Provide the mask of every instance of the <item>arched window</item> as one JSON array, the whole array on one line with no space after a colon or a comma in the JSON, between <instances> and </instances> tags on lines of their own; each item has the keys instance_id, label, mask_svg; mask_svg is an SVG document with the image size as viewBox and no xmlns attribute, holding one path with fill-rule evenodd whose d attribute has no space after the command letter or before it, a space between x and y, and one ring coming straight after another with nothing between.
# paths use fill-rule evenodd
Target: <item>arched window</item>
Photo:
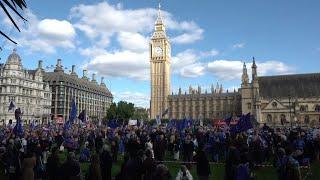
<instances>
[{"instance_id":1,"label":"arched window","mask_svg":"<svg viewBox=\"0 0 320 180\"><path fill-rule=\"evenodd\" d=\"M306 110L305 106L303 105L300 106L300 111L303 112L307 111Z\"/></svg>"},{"instance_id":2,"label":"arched window","mask_svg":"<svg viewBox=\"0 0 320 180\"><path fill-rule=\"evenodd\" d=\"M318 103L315 107L315 111L318 112L320 112L320 105Z\"/></svg>"},{"instance_id":3,"label":"arched window","mask_svg":"<svg viewBox=\"0 0 320 180\"><path fill-rule=\"evenodd\" d=\"M250 108L251 110L251 103L249 103L247 105L249 110Z\"/></svg>"},{"instance_id":4,"label":"arched window","mask_svg":"<svg viewBox=\"0 0 320 180\"><path fill-rule=\"evenodd\" d=\"M310 115L306 115L304 121L305 124L309 124L310 121L309 116Z\"/></svg>"},{"instance_id":5,"label":"arched window","mask_svg":"<svg viewBox=\"0 0 320 180\"><path fill-rule=\"evenodd\" d=\"M280 119L282 125L284 125L286 122L286 116L283 114L281 114Z\"/></svg>"},{"instance_id":6,"label":"arched window","mask_svg":"<svg viewBox=\"0 0 320 180\"><path fill-rule=\"evenodd\" d=\"M267 116L267 122L270 123L272 122L272 116L273 115L269 114Z\"/></svg>"}]
</instances>

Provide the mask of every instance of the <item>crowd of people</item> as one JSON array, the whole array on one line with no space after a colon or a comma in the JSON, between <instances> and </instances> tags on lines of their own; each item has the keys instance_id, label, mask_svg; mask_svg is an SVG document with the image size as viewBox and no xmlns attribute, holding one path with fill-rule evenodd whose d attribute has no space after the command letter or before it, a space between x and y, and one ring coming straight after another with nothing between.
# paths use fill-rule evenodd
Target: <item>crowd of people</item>
<instances>
[{"instance_id":1,"label":"crowd of people","mask_svg":"<svg viewBox=\"0 0 320 180\"><path fill-rule=\"evenodd\" d=\"M168 180L172 179L183 180L191 180L196 176L201 180L209 179L216 176L210 163L225 163L225 180L238 180L255 179L254 170L262 165L273 165L277 170L279 179L301 179L300 166L308 166L310 162L319 160L320 144L320 129L316 128L305 129L301 128L271 128L266 125L260 128L255 128L234 134L228 127L220 127L193 125L180 130L165 125L155 126L148 125L134 126L123 125L112 129L106 125L95 125L90 122L82 126L75 124L67 131L60 125L55 124L45 125L39 125L31 127L24 126L24 133L16 134L12 125L2 126L0 132L0 170L3 178L10 180L32 180L36 179L69 180L79 179L98 180L112 179L125 180ZM168 168L169 163L179 165L179 171L173 175ZM88 172L82 172L81 163L89 164ZM121 163L121 168L113 175L115 163ZM197 170L193 176L190 172L193 167ZM66 160L62 162L62 156L67 155Z\"/></svg>"}]
</instances>

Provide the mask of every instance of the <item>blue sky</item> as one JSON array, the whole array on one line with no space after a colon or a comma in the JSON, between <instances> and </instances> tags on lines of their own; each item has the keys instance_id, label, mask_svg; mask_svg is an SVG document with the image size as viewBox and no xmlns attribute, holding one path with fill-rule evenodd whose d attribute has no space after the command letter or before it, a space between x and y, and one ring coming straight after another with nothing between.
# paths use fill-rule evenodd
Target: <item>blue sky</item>
<instances>
[{"instance_id":1,"label":"blue sky","mask_svg":"<svg viewBox=\"0 0 320 180\"><path fill-rule=\"evenodd\" d=\"M172 48L172 91L176 92L180 86L183 90L187 90L190 85L195 86L199 85L208 90L211 84L222 83L224 88L229 89L237 88L240 84L242 62L247 62L249 67L253 55L257 60L259 75L268 75L298 73L319 72L320 58L320 1L314 0L303 1L297 0L232 0L186 0L162 1L162 10ZM116 101L121 100L131 101L140 106L148 107L150 94L148 44L157 12L157 0L113 0L105 1L93 0L43 1L37 0L28 2L29 11L23 12L30 22L26 24L21 24L22 33L16 33L0 11L1 30L8 32L19 44L17 48L19 53L23 60L23 65L28 69L36 68L37 60L42 59L45 65L54 65L58 57L62 59L64 65L70 69L72 64L76 64L78 73L82 76L82 68L88 68L90 73L97 73L98 77L105 76L105 82L114 95ZM0 44L4 50L0 52L1 62L5 61L13 46L1 37Z\"/></svg>"}]
</instances>

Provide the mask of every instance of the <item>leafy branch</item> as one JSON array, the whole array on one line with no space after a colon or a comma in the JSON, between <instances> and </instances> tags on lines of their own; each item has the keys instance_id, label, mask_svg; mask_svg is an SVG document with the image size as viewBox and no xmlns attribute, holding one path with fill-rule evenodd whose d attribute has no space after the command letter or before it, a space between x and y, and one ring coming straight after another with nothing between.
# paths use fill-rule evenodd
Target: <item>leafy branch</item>
<instances>
[{"instance_id":1,"label":"leafy branch","mask_svg":"<svg viewBox=\"0 0 320 180\"><path fill-rule=\"evenodd\" d=\"M12 10L15 14L25 22L27 22L27 21L19 12L19 10L23 10L23 9L27 8L27 4L26 4L25 0L0 0L0 6L1 8L10 20L11 22L18 31L21 32L18 26L13 18L12 19L12 15L8 10L8 9ZM16 42L3 32L0 29L0 35L4 36L4 37L12 42L12 43L17 44Z\"/></svg>"}]
</instances>

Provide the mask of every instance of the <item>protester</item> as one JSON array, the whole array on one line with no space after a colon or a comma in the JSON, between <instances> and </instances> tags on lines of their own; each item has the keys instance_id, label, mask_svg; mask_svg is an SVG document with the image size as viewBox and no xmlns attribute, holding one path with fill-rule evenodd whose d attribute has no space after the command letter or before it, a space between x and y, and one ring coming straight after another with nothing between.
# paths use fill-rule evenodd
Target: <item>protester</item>
<instances>
[{"instance_id":1,"label":"protester","mask_svg":"<svg viewBox=\"0 0 320 180\"><path fill-rule=\"evenodd\" d=\"M299 128L271 128L265 125L261 128L225 127L199 126L195 124L188 125L188 121L181 121L179 126L175 123L170 123L166 126L154 126L150 125L136 126L118 125L111 128L104 125L98 126L89 122L85 125L71 124L71 127L66 129L62 126L57 124L30 126L25 125L23 130L16 128L11 128L12 125L0 128L0 167L6 179L18 180L31 177L31 158L32 153L35 160L35 166L33 170L34 179L82 179L80 163L90 163L88 178L95 179L100 179L99 172L93 177L91 172L96 172L100 171L101 179L112 179L112 164L123 158L121 172L116 172L116 179L170 179L171 175L167 167L162 164L167 160L175 160L179 162L168 162L176 164L180 163L181 159L191 172L191 164L195 162L198 179L208 179L215 178L210 171L209 160L221 163L225 163L225 179L248 179L254 167L269 163L275 158L275 165L280 178L284 179L288 177L297 178L301 177L299 167L308 165L318 159L320 150L320 130L316 127L307 129ZM60 158L68 153L66 161L61 165ZM182 168L180 175L184 173ZM91 161L88 160L91 154ZM23 174L28 174L24 178Z\"/></svg>"},{"instance_id":2,"label":"protester","mask_svg":"<svg viewBox=\"0 0 320 180\"><path fill-rule=\"evenodd\" d=\"M104 145L103 148L103 150L100 155L100 159L101 175L103 180L111 180L111 176L112 162L112 158L110 154L108 148L110 148L106 145Z\"/></svg>"},{"instance_id":3,"label":"protester","mask_svg":"<svg viewBox=\"0 0 320 180\"><path fill-rule=\"evenodd\" d=\"M22 180L33 180L35 179L34 170L33 170L36 164L36 158L34 154L30 152L28 152L24 158L23 160L22 167Z\"/></svg>"},{"instance_id":4,"label":"protester","mask_svg":"<svg viewBox=\"0 0 320 180\"><path fill-rule=\"evenodd\" d=\"M61 179L60 174L61 174L60 171L61 164L59 156L59 152L58 147L54 147L52 150L52 152L48 159L48 162L46 167L47 169L48 179L51 180L57 180Z\"/></svg>"},{"instance_id":5,"label":"protester","mask_svg":"<svg viewBox=\"0 0 320 180\"><path fill-rule=\"evenodd\" d=\"M86 179L91 180L102 180L102 175L100 165L100 160L98 155L96 154L94 154L91 158L91 162L89 168L88 174L88 178Z\"/></svg>"},{"instance_id":6,"label":"protester","mask_svg":"<svg viewBox=\"0 0 320 180\"><path fill-rule=\"evenodd\" d=\"M62 174L62 179L67 180L80 180L81 178L81 172L80 165L76 160L75 154L72 152L70 152L65 163L64 162L61 168Z\"/></svg>"},{"instance_id":7,"label":"protester","mask_svg":"<svg viewBox=\"0 0 320 180\"><path fill-rule=\"evenodd\" d=\"M152 176L156 168L156 163L153 157L152 156L152 151L151 153L150 149L147 149L145 153L146 158L145 159L142 164L143 178L143 180L148 180L152 179Z\"/></svg>"},{"instance_id":8,"label":"protester","mask_svg":"<svg viewBox=\"0 0 320 180\"><path fill-rule=\"evenodd\" d=\"M199 149L195 157L197 167L196 168L197 173L198 177L199 180L208 180L211 172L209 162L204 151Z\"/></svg>"},{"instance_id":9,"label":"protester","mask_svg":"<svg viewBox=\"0 0 320 180\"><path fill-rule=\"evenodd\" d=\"M193 178L186 166L182 165L180 169L177 174L176 180L193 180Z\"/></svg>"}]
</instances>

